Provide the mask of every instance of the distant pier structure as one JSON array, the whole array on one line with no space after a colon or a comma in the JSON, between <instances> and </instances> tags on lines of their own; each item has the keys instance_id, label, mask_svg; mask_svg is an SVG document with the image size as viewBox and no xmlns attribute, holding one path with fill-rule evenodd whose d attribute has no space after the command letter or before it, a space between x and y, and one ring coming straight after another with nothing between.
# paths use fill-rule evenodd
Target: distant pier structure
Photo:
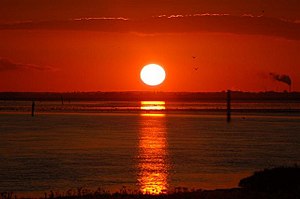
<instances>
[{"instance_id":1,"label":"distant pier structure","mask_svg":"<svg viewBox=\"0 0 300 199\"><path fill-rule=\"evenodd\" d=\"M61 96L61 104L64 105L64 99L62 95Z\"/></svg>"},{"instance_id":2,"label":"distant pier structure","mask_svg":"<svg viewBox=\"0 0 300 199\"><path fill-rule=\"evenodd\" d=\"M227 122L229 123L231 120L231 91L229 90L227 90Z\"/></svg>"}]
</instances>

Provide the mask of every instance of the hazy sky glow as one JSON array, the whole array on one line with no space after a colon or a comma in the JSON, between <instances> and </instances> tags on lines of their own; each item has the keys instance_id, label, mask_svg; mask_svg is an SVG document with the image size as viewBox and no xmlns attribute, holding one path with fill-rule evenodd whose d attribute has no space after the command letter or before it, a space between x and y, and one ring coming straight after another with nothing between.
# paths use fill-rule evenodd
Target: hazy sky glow
<instances>
[{"instance_id":1,"label":"hazy sky glow","mask_svg":"<svg viewBox=\"0 0 300 199\"><path fill-rule=\"evenodd\" d=\"M229 89L248 91L260 91L273 90L277 91L288 90L288 84L273 78L272 74L289 76L292 83L292 90L300 91L300 4L297 0L277 1L266 0L240 1L235 0L225 1L210 1L192 0L182 1L160 0L145 1L105 0L88 0L84 1L74 0L53 1L49 0L1 0L0 5L0 91L120 91L143 90L170 91L219 91ZM156 63L164 66L168 77L165 82L157 87L150 87L143 84L138 76L143 66L150 63Z\"/></svg>"}]
</instances>

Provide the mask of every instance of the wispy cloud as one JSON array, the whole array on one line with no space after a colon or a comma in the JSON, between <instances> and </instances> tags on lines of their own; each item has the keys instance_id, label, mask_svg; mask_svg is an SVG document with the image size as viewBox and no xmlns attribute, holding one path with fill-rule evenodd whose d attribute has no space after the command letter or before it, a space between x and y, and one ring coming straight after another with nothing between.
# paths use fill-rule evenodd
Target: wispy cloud
<instances>
[{"instance_id":1,"label":"wispy cloud","mask_svg":"<svg viewBox=\"0 0 300 199\"><path fill-rule=\"evenodd\" d=\"M162 15L156 16L160 18L162 17L166 17L170 19L171 18L177 18L192 17L196 17L211 16L229 16L229 14L215 13L203 13L199 14L193 14L179 15L181 14L173 15L165 16L167 15ZM154 18L156 17L155 15Z\"/></svg>"},{"instance_id":2,"label":"wispy cloud","mask_svg":"<svg viewBox=\"0 0 300 199\"><path fill-rule=\"evenodd\" d=\"M174 15L162 15L156 16L146 19L135 20L121 17L117 17L81 18L59 21L24 22L8 24L0 24L0 30L15 29L28 29L51 30L85 30L92 31L115 32L134 32L146 34L167 33L198 32L214 32L239 34L260 35L281 37L293 40L300 40L300 23L297 21L291 21L275 18L265 17L261 15L257 16L246 14L238 16L226 14L215 14L206 13L202 14L198 14L182 15L178 14Z\"/></svg>"},{"instance_id":3,"label":"wispy cloud","mask_svg":"<svg viewBox=\"0 0 300 199\"><path fill-rule=\"evenodd\" d=\"M19 63L12 61L6 58L1 58L0 56L0 71L4 71L19 70L29 70L46 71L55 71L56 69L52 67L48 66L41 66L33 64L29 64Z\"/></svg>"}]
</instances>

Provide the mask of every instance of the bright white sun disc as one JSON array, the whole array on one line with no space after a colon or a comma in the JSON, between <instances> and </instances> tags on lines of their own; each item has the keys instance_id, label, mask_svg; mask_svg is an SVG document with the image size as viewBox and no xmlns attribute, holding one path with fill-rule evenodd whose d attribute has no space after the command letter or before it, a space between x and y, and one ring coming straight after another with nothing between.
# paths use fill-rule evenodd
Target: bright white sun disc
<instances>
[{"instance_id":1,"label":"bright white sun disc","mask_svg":"<svg viewBox=\"0 0 300 199\"><path fill-rule=\"evenodd\" d=\"M142 81L146 84L151 86L155 86L160 84L165 80L166 74L164 69L160 65L154 64L149 64L145 66L144 66L140 73L140 77Z\"/></svg>"}]
</instances>

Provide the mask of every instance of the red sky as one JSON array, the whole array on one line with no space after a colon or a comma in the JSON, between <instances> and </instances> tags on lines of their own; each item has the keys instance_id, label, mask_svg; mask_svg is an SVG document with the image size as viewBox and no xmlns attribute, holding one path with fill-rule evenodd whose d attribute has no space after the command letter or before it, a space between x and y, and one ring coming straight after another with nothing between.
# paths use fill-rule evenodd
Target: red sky
<instances>
[{"instance_id":1,"label":"red sky","mask_svg":"<svg viewBox=\"0 0 300 199\"><path fill-rule=\"evenodd\" d=\"M106 0L63 0L59 1L43 0L1 0L0 5L0 91L135 91L144 90L167 91L220 91L228 89L247 91L264 91L269 90L282 91L288 89L288 85L271 78L270 73L281 75L288 75L292 81L292 89L300 92L300 3L296 0L275 1L267 0L240 1L236 0L226 1L211 1L191 0L181 1L159 0L146 1ZM157 87L150 87L143 84L138 76L142 67L149 63L161 64L166 70L167 74L166 82ZM193 69L198 66L198 70Z\"/></svg>"}]
</instances>

